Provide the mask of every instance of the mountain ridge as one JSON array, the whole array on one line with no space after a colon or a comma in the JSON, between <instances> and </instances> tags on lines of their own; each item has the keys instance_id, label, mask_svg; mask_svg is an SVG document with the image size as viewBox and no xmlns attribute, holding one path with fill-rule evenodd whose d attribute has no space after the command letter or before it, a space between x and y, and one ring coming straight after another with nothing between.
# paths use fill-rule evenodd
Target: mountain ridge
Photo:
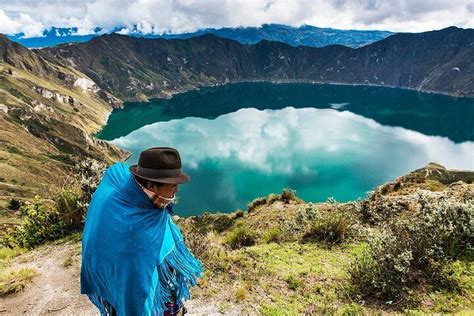
<instances>
[{"instance_id":1,"label":"mountain ridge","mask_svg":"<svg viewBox=\"0 0 474 316\"><path fill-rule=\"evenodd\" d=\"M225 38L236 40L243 44L253 44L263 39L275 40L288 43L293 46L303 45L314 47L320 47L332 44L343 44L346 46L359 47L383 38L393 33L388 31L374 30L341 30L330 28L322 28L309 25L303 25L299 27L295 27L279 24L264 24L259 27L237 27L209 28L199 29L193 32L183 33L142 34L136 26L129 31L125 31L131 36L145 38L179 38L186 39L202 35L208 33L212 33ZM95 33L87 35L73 35L78 32L77 28L61 28L53 27L49 30L43 31L42 37L25 38L23 33L7 36L12 40L19 42L23 45L31 48L48 47L71 42L84 42L101 35L101 29L96 29ZM125 32L123 27L117 27L109 33Z\"/></svg>"},{"instance_id":2,"label":"mountain ridge","mask_svg":"<svg viewBox=\"0 0 474 316\"><path fill-rule=\"evenodd\" d=\"M102 88L124 100L144 100L155 97L167 97L173 94L208 85L223 84L231 82L260 80L267 81L302 81L306 82L377 85L413 89L426 92L444 93L449 95L474 97L474 34L474 30L451 27L446 29L421 33L399 33L382 40L356 49L338 45L333 45L317 48L302 46L294 47L284 43L264 40L254 44L245 44L211 35L205 35L188 39L146 39L117 34L100 36L84 43L63 45L33 51L46 59L74 66L91 77Z\"/></svg>"}]
</instances>

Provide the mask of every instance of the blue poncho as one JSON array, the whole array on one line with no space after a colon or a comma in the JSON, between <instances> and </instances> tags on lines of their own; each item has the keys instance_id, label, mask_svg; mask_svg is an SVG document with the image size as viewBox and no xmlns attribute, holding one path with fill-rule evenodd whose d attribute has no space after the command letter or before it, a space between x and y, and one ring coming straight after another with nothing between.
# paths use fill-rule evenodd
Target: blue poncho
<instances>
[{"instance_id":1,"label":"blue poncho","mask_svg":"<svg viewBox=\"0 0 474 316\"><path fill-rule=\"evenodd\" d=\"M193 256L185 246L181 232L172 219L168 209L157 208L138 185L125 164L118 162L107 169L91 201L87 215L82 240L81 293L86 294L102 313L105 313L105 307L98 298L102 298L114 306L119 315L163 315L166 301L171 301L171 296L174 292L179 304L190 298L189 287L196 284L196 278L201 277L203 270L201 263Z\"/></svg>"}]
</instances>

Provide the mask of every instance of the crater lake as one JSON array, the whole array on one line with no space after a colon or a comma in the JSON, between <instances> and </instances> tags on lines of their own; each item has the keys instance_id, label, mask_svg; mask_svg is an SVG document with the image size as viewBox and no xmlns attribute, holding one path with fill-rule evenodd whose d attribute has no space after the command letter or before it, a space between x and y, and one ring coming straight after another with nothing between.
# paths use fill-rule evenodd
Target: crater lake
<instances>
[{"instance_id":1,"label":"crater lake","mask_svg":"<svg viewBox=\"0 0 474 316\"><path fill-rule=\"evenodd\" d=\"M247 203L258 197L280 192L285 188L292 188L303 200L316 202L325 201L330 197L342 202L362 198L377 186L432 162L456 169L474 169L474 99L456 97L383 87L309 84L260 83L240 83L206 88L176 95L170 99L155 99L148 102L125 103L123 109L115 109L108 118L108 122L97 136L131 152L132 156L124 163L129 165L136 164L141 151L149 147L168 146L177 148L182 156L183 171L191 177L190 182L180 185L177 203L173 210L180 216L196 215L205 212L228 212L238 209L246 209Z\"/></svg>"}]
</instances>

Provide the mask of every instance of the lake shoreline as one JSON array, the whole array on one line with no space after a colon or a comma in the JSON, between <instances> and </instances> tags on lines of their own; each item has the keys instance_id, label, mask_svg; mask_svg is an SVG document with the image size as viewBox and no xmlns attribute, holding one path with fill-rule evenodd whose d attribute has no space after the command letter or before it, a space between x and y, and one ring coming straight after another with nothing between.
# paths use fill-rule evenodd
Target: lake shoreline
<instances>
[{"instance_id":1,"label":"lake shoreline","mask_svg":"<svg viewBox=\"0 0 474 316\"><path fill-rule=\"evenodd\" d=\"M361 87L378 87L390 89L396 89L405 90L433 95L447 96L458 99L472 99L474 102L474 96L461 96L451 93L441 91L429 90L420 90L409 87L403 87L387 85L375 84L342 83L340 82L327 82L311 80L299 79L265 80L255 79L245 80L234 80L222 83L215 83L211 84L207 83L203 83L199 86L192 88L181 90L172 91L169 93L161 97L151 97L144 100L123 100L118 107L112 107L110 111L103 122L101 127L89 135L100 140L96 135L100 133L107 124L110 116L114 110L123 109L126 105L126 103L137 103L135 102L152 103L156 100L169 100L179 95L197 91L199 91L203 88L222 87L236 84L249 83L269 83L277 85L280 84L302 84L321 85Z\"/></svg>"},{"instance_id":2,"label":"lake shoreline","mask_svg":"<svg viewBox=\"0 0 474 316\"><path fill-rule=\"evenodd\" d=\"M474 100L474 96L466 95L458 95L458 94L435 90L416 89L411 87L401 86L396 86L383 84L367 83L349 83L341 82L321 81L306 79L282 79L278 80L256 79L242 79L240 80L231 80L218 83L202 83L198 86L188 88L180 90L175 90L165 93L161 96L149 97L146 99L135 99L122 100L122 104L119 108L123 108L123 103L134 102L150 102L154 100L166 99L170 99L178 95L199 90L203 88L216 87L220 87L234 84L245 83L260 83L283 84L302 84L325 85L345 86L376 87L395 89L407 90L422 93L432 94L457 98L465 98Z\"/></svg>"}]
</instances>

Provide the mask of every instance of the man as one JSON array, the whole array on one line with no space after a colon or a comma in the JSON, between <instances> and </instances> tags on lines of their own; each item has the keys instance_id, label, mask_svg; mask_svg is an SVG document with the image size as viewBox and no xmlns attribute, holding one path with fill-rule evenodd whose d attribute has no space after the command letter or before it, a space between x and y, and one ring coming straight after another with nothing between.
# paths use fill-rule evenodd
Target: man
<instances>
[{"instance_id":1,"label":"man","mask_svg":"<svg viewBox=\"0 0 474 316\"><path fill-rule=\"evenodd\" d=\"M190 177L181 171L181 159L177 150L169 147L154 147L140 153L138 164L128 167L119 162L107 169L91 201L87 214L82 243L81 293L86 294L98 308L102 315L174 315L177 309L183 306L183 301L190 298L189 287L196 285L196 279L202 276L202 265L187 249L180 231L171 218L172 204L178 191L178 185L189 181Z\"/></svg>"}]
</instances>

